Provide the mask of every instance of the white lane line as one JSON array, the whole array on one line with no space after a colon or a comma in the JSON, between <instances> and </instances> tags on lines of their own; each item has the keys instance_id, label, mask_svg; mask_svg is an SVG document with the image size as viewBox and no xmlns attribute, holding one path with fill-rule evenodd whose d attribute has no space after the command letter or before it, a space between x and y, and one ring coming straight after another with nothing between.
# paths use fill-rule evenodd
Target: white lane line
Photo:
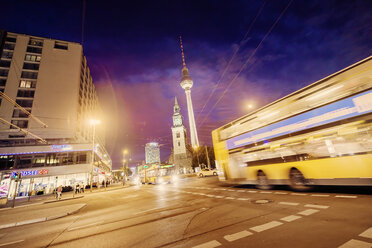
<instances>
[{"instance_id":1,"label":"white lane line","mask_svg":"<svg viewBox=\"0 0 372 248\"><path fill-rule=\"evenodd\" d=\"M372 243L370 243L366 242L353 239L351 239L351 240L340 246L337 248L370 248L372 247Z\"/></svg>"},{"instance_id":2,"label":"white lane line","mask_svg":"<svg viewBox=\"0 0 372 248\"><path fill-rule=\"evenodd\" d=\"M220 244L217 240L213 240L196 246L193 246L193 248L212 248L216 247L221 246L221 242Z\"/></svg>"},{"instance_id":3,"label":"white lane line","mask_svg":"<svg viewBox=\"0 0 372 248\"><path fill-rule=\"evenodd\" d=\"M337 195L334 197L341 198L357 198L357 196L349 195Z\"/></svg>"},{"instance_id":4,"label":"white lane line","mask_svg":"<svg viewBox=\"0 0 372 248\"><path fill-rule=\"evenodd\" d=\"M223 188L224 189L219 189L222 190L227 190Z\"/></svg>"},{"instance_id":5,"label":"white lane line","mask_svg":"<svg viewBox=\"0 0 372 248\"><path fill-rule=\"evenodd\" d=\"M279 204L286 205L296 206L300 204L299 203L289 202L279 202Z\"/></svg>"},{"instance_id":6,"label":"white lane line","mask_svg":"<svg viewBox=\"0 0 372 248\"><path fill-rule=\"evenodd\" d=\"M266 191L262 191L259 193L264 194L270 194L274 192Z\"/></svg>"},{"instance_id":7,"label":"white lane line","mask_svg":"<svg viewBox=\"0 0 372 248\"><path fill-rule=\"evenodd\" d=\"M98 221L100 222L97 222L85 225L72 228L69 228L68 231L73 231L75 230L84 228L97 225L103 223L103 221Z\"/></svg>"},{"instance_id":8,"label":"white lane line","mask_svg":"<svg viewBox=\"0 0 372 248\"><path fill-rule=\"evenodd\" d=\"M205 196L210 197L215 197L215 195L206 194L208 195Z\"/></svg>"},{"instance_id":9,"label":"white lane line","mask_svg":"<svg viewBox=\"0 0 372 248\"><path fill-rule=\"evenodd\" d=\"M236 190L228 189L228 191L234 192Z\"/></svg>"},{"instance_id":10,"label":"white lane line","mask_svg":"<svg viewBox=\"0 0 372 248\"><path fill-rule=\"evenodd\" d=\"M287 194L289 193L283 192L276 192L273 194L281 194L282 195Z\"/></svg>"},{"instance_id":11,"label":"white lane line","mask_svg":"<svg viewBox=\"0 0 372 248\"><path fill-rule=\"evenodd\" d=\"M233 197L227 197L224 199L228 199L231 200L236 198Z\"/></svg>"},{"instance_id":12,"label":"white lane line","mask_svg":"<svg viewBox=\"0 0 372 248\"><path fill-rule=\"evenodd\" d=\"M224 236L224 240L225 239L230 242L246 237L253 234L253 233L250 232L246 230L233 234Z\"/></svg>"},{"instance_id":13,"label":"white lane line","mask_svg":"<svg viewBox=\"0 0 372 248\"><path fill-rule=\"evenodd\" d=\"M217 196L214 198L224 198L224 196Z\"/></svg>"},{"instance_id":14,"label":"white lane line","mask_svg":"<svg viewBox=\"0 0 372 248\"><path fill-rule=\"evenodd\" d=\"M0 244L0 247L3 246L14 244L19 243L25 241L23 240L16 240L18 241L14 241L6 243Z\"/></svg>"},{"instance_id":15,"label":"white lane line","mask_svg":"<svg viewBox=\"0 0 372 248\"><path fill-rule=\"evenodd\" d=\"M291 193L291 195L297 195L302 196L306 196L308 194L300 193Z\"/></svg>"},{"instance_id":16,"label":"white lane line","mask_svg":"<svg viewBox=\"0 0 372 248\"><path fill-rule=\"evenodd\" d=\"M316 197L329 197L330 195L314 194L310 195Z\"/></svg>"},{"instance_id":17,"label":"white lane line","mask_svg":"<svg viewBox=\"0 0 372 248\"><path fill-rule=\"evenodd\" d=\"M240 200L245 201L246 200L250 200L250 198L237 198L237 200Z\"/></svg>"},{"instance_id":18,"label":"white lane line","mask_svg":"<svg viewBox=\"0 0 372 248\"><path fill-rule=\"evenodd\" d=\"M136 213L134 214L138 214L148 212L153 210L157 210L162 208L153 208L151 209L150 209L142 211Z\"/></svg>"},{"instance_id":19,"label":"white lane line","mask_svg":"<svg viewBox=\"0 0 372 248\"><path fill-rule=\"evenodd\" d=\"M320 211L321 210L312 209L308 209L306 210L305 210L301 212L298 213L298 214L306 216L308 216L312 214Z\"/></svg>"},{"instance_id":20,"label":"white lane line","mask_svg":"<svg viewBox=\"0 0 372 248\"><path fill-rule=\"evenodd\" d=\"M298 219L302 218L301 216L291 215L289 216L287 216L283 218L281 218L282 221L291 222Z\"/></svg>"},{"instance_id":21,"label":"white lane line","mask_svg":"<svg viewBox=\"0 0 372 248\"><path fill-rule=\"evenodd\" d=\"M305 207L314 208L325 209L329 208L329 206L321 205L306 204Z\"/></svg>"},{"instance_id":22,"label":"white lane line","mask_svg":"<svg viewBox=\"0 0 372 248\"><path fill-rule=\"evenodd\" d=\"M273 222L269 222L265 224L257 226L250 228L252 230L257 232L261 232L266 230L269 229L276 227L283 224L284 223L282 223L278 221L271 221Z\"/></svg>"},{"instance_id":23,"label":"white lane line","mask_svg":"<svg viewBox=\"0 0 372 248\"><path fill-rule=\"evenodd\" d=\"M251 190L250 190L246 192L253 193L257 193L257 191Z\"/></svg>"},{"instance_id":24,"label":"white lane line","mask_svg":"<svg viewBox=\"0 0 372 248\"><path fill-rule=\"evenodd\" d=\"M245 192L245 190L237 190L237 192Z\"/></svg>"},{"instance_id":25,"label":"white lane line","mask_svg":"<svg viewBox=\"0 0 372 248\"><path fill-rule=\"evenodd\" d=\"M359 236L372 239L372 227L370 227L370 228L363 232L364 233L359 234Z\"/></svg>"}]
</instances>

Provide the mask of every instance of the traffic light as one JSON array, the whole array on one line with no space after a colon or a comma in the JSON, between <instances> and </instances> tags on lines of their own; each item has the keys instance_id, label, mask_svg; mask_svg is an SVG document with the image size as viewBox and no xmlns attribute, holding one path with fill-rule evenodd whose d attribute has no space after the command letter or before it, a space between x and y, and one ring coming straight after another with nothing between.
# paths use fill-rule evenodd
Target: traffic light
<instances>
[{"instance_id":1,"label":"traffic light","mask_svg":"<svg viewBox=\"0 0 372 248\"><path fill-rule=\"evenodd\" d=\"M22 177L22 176L21 172L16 172L13 174L13 178L17 183Z\"/></svg>"}]
</instances>

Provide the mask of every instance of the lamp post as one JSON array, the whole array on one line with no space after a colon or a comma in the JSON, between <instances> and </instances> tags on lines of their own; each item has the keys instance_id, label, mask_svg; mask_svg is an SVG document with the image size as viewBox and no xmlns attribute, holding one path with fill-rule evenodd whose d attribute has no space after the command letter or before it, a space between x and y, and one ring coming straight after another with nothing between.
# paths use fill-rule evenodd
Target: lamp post
<instances>
[{"instance_id":1,"label":"lamp post","mask_svg":"<svg viewBox=\"0 0 372 248\"><path fill-rule=\"evenodd\" d=\"M91 121L90 119L90 124L91 124L93 128L92 147L92 152L91 167L90 184L90 192L92 192L93 184L93 178L94 166L95 148L95 129L96 125L100 124L100 122L101 121L92 119Z\"/></svg>"},{"instance_id":2,"label":"lamp post","mask_svg":"<svg viewBox=\"0 0 372 248\"><path fill-rule=\"evenodd\" d=\"M124 172L123 177L123 186L125 186L126 182L126 167L125 167L127 160L125 158L126 154L128 154L128 150L126 149L124 149L123 152L123 174Z\"/></svg>"}]
</instances>

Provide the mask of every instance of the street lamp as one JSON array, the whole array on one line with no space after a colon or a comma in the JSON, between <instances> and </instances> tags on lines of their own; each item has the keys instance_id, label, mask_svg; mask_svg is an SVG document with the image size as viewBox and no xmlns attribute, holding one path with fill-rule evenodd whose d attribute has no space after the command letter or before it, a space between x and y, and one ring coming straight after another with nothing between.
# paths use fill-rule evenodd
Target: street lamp
<instances>
[{"instance_id":1,"label":"street lamp","mask_svg":"<svg viewBox=\"0 0 372 248\"><path fill-rule=\"evenodd\" d=\"M127 161L125 158L126 154L128 154L128 150L126 149L124 149L123 152L123 174L124 172L123 181L123 186L125 185L127 177L126 179L126 171L127 173L126 168L125 166Z\"/></svg>"},{"instance_id":2,"label":"street lamp","mask_svg":"<svg viewBox=\"0 0 372 248\"><path fill-rule=\"evenodd\" d=\"M95 131L96 125L100 124L100 120L92 119L90 121L90 126L91 124L93 129L92 140L92 151L91 168L90 185L90 192L92 192L93 182L93 177L94 165L95 147Z\"/></svg>"}]
</instances>

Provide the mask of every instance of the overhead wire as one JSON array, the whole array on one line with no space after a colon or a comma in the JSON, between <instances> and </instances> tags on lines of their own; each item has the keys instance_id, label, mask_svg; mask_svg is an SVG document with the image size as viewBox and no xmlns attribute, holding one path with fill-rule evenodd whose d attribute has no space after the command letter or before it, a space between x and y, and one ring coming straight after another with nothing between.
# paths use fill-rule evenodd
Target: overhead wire
<instances>
[{"instance_id":1,"label":"overhead wire","mask_svg":"<svg viewBox=\"0 0 372 248\"><path fill-rule=\"evenodd\" d=\"M239 43L228 63L225 68L221 76L214 87L212 91L209 95L202 108L198 115L199 119L201 115L201 114L204 110L206 106L218 87L224 76L238 52L244 43L247 37L254 25L256 21L260 15L266 3L266 1L264 1L260 8L255 17L250 24L247 31L240 42Z\"/></svg>"},{"instance_id":2,"label":"overhead wire","mask_svg":"<svg viewBox=\"0 0 372 248\"><path fill-rule=\"evenodd\" d=\"M236 79L240 74L254 55L255 55L257 51L265 40L269 35L275 27L276 25L287 10L294 0L291 0L282 11L276 20L265 35L261 40L254 50L241 67L239 71L233 78L229 83L225 89L222 94L215 103L210 109L210 111L205 116L203 120L199 126L200 127L202 126L209 115L221 100L229 89Z\"/></svg>"}]
</instances>

